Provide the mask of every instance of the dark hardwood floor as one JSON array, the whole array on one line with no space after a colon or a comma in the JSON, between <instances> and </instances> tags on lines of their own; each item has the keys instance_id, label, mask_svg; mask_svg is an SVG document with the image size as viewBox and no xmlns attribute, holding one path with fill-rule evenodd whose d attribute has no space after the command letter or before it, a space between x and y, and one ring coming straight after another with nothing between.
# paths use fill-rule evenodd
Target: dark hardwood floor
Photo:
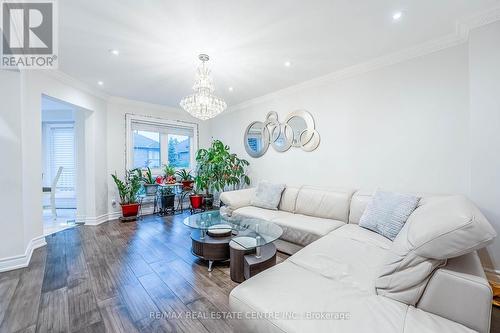
<instances>
[{"instance_id":1,"label":"dark hardwood floor","mask_svg":"<svg viewBox=\"0 0 500 333\"><path fill-rule=\"evenodd\" d=\"M0 332L195 332L231 332L229 320L216 320L204 315L213 312L229 311L228 294L237 285L229 279L229 267L227 263L217 264L212 272L207 272L207 264L191 254L190 229L182 224L185 214L168 217L147 216L138 223L122 223L114 221L94 227L77 227L60 232L47 237L47 246L35 251L29 267L0 274ZM178 318L166 318L163 314L169 314ZM287 255L280 254L278 260L283 260Z\"/></svg>"},{"instance_id":2,"label":"dark hardwood floor","mask_svg":"<svg viewBox=\"0 0 500 333\"><path fill-rule=\"evenodd\" d=\"M193 256L190 251L191 241L189 236L190 230L181 223L186 214L169 217L146 216L143 221L123 224L117 221L108 222L95 227L77 227L60 232L47 237L48 246L35 250L29 267L0 274L0 332L186 332L231 332L231 322L227 319L212 319L209 314L229 311L228 294L237 284L229 279L229 264L217 264L212 272L207 272L207 264ZM500 332L499 310L494 308L492 332ZM278 253L278 262L286 259L286 255ZM176 318L168 318L163 315L168 314Z\"/></svg>"}]
</instances>

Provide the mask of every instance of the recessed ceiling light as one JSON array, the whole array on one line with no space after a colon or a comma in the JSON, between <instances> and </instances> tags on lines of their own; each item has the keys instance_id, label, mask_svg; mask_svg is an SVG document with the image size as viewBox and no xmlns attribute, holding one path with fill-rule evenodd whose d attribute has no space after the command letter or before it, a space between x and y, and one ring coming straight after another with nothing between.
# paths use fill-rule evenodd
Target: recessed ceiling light
<instances>
[{"instance_id":1,"label":"recessed ceiling light","mask_svg":"<svg viewBox=\"0 0 500 333\"><path fill-rule=\"evenodd\" d=\"M285 67L290 67L291 66L291 62L289 61L285 61L284 64Z\"/></svg>"},{"instance_id":2,"label":"recessed ceiling light","mask_svg":"<svg viewBox=\"0 0 500 333\"><path fill-rule=\"evenodd\" d=\"M100 86L103 86L104 82L103 81L99 81L96 83Z\"/></svg>"},{"instance_id":3,"label":"recessed ceiling light","mask_svg":"<svg viewBox=\"0 0 500 333\"><path fill-rule=\"evenodd\" d=\"M117 49L110 49L109 52L113 55L118 56L120 53L121 52Z\"/></svg>"},{"instance_id":4,"label":"recessed ceiling light","mask_svg":"<svg viewBox=\"0 0 500 333\"><path fill-rule=\"evenodd\" d=\"M403 16L403 12L399 11L397 12L395 12L392 17L394 21L399 21L402 17Z\"/></svg>"},{"instance_id":5,"label":"recessed ceiling light","mask_svg":"<svg viewBox=\"0 0 500 333\"><path fill-rule=\"evenodd\" d=\"M231 93L234 89L233 87L229 87L228 89Z\"/></svg>"}]
</instances>

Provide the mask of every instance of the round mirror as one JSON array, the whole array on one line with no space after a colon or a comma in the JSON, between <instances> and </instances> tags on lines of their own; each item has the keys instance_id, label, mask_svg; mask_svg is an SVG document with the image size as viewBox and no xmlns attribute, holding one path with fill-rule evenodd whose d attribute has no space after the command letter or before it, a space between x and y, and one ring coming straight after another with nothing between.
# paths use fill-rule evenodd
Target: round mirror
<instances>
[{"instance_id":1,"label":"round mirror","mask_svg":"<svg viewBox=\"0 0 500 333\"><path fill-rule=\"evenodd\" d=\"M291 136L292 145L296 147L297 147L301 145L300 138L300 134L307 129L307 125L305 120L300 117L297 116L290 118L287 123L287 125L291 128L292 132L292 138Z\"/></svg>"},{"instance_id":2,"label":"round mirror","mask_svg":"<svg viewBox=\"0 0 500 333\"><path fill-rule=\"evenodd\" d=\"M245 148L248 154L252 157L256 158L262 156L266 151L269 145L270 136L269 131L267 127L264 123L259 121L255 121L250 124L247 128L245 132L244 141Z\"/></svg>"},{"instance_id":3,"label":"round mirror","mask_svg":"<svg viewBox=\"0 0 500 333\"><path fill-rule=\"evenodd\" d=\"M279 152L285 152L291 147L292 143L291 138L293 137L293 133L290 126L286 124L281 124L275 127L271 133L271 143L274 149Z\"/></svg>"},{"instance_id":4,"label":"round mirror","mask_svg":"<svg viewBox=\"0 0 500 333\"><path fill-rule=\"evenodd\" d=\"M304 144L310 141L312 137L312 132L306 130L315 128L314 121L312 115L308 111L302 110L298 110L289 114L286 119L285 122L291 129L293 133L293 137L290 138L292 142L292 146L296 147L300 147ZM305 135L301 134L305 131Z\"/></svg>"}]
</instances>

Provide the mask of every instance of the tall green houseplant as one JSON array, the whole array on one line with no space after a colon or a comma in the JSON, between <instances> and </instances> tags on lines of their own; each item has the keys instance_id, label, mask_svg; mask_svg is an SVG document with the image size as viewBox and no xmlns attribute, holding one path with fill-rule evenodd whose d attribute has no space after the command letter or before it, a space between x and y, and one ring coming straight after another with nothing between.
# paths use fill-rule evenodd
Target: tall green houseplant
<instances>
[{"instance_id":1,"label":"tall green houseplant","mask_svg":"<svg viewBox=\"0 0 500 333\"><path fill-rule=\"evenodd\" d=\"M199 149L196 154L197 167L196 172L195 182L198 189L205 192L207 197L215 191L223 191L228 186L235 188L242 183L249 185L251 181L245 172L245 168L250 164L247 160L238 158L237 155L230 152L230 147L219 140L214 140L208 149Z\"/></svg>"}]
</instances>

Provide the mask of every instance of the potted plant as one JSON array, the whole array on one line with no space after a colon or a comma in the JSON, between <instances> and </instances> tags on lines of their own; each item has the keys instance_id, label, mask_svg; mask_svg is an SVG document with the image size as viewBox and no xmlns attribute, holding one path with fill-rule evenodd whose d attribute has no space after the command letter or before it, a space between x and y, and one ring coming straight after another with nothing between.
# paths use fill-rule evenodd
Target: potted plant
<instances>
[{"instance_id":1,"label":"potted plant","mask_svg":"<svg viewBox=\"0 0 500 333\"><path fill-rule=\"evenodd\" d=\"M159 184L156 182L156 178L153 177L151 170L148 166L146 171L145 169L141 178L142 179L145 190L147 196L152 196L156 194Z\"/></svg>"},{"instance_id":2,"label":"potted plant","mask_svg":"<svg viewBox=\"0 0 500 333\"><path fill-rule=\"evenodd\" d=\"M176 174L179 178L182 185L183 190L190 190L194 187L193 186L194 181L190 171L189 171L186 169L181 169L176 172Z\"/></svg>"},{"instance_id":3,"label":"potted plant","mask_svg":"<svg viewBox=\"0 0 500 333\"><path fill-rule=\"evenodd\" d=\"M247 160L238 158L236 154L230 153L230 147L226 145L219 140L214 140L208 149L199 149L196 154L197 170L195 179L195 183L198 189L205 192L205 203L206 207L211 208L213 204L213 191L222 191L228 186L235 188L242 183L250 184L250 180L245 171L245 167L250 164Z\"/></svg>"},{"instance_id":4,"label":"potted plant","mask_svg":"<svg viewBox=\"0 0 500 333\"><path fill-rule=\"evenodd\" d=\"M137 201L137 194L140 189L142 176L140 169L132 169L134 170L127 171L124 179L119 179L116 173L111 175L118 189L120 199L120 203L122 211L122 216L125 218L130 218L138 216L139 204Z\"/></svg>"},{"instance_id":5,"label":"potted plant","mask_svg":"<svg viewBox=\"0 0 500 333\"><path fill-rule=\"evenodd\" d=\"M173 211L175 206L175 195L174 190L173 188L169 186L165 186L160 189L160 200L162 212L171 211Z\"/></svg>"},{"instance_id":6,"label":"potted plant","mask_svg":"<svg viewBox=\"0 0 500 333\"><path fill-rule=\"evenodd\" d=\"M191 206L191 212L195 211L196 210L202 209L203 203L203 195L199 194L196 189L196 187L193 187L193 193L189 195L190 202Z\"/></svg>"},{"instance_id":7,"label":"potted plant","mask_svg":"<svg viewBox=\"0 0 500 333\"><path fill-rule=\"evenodd\" d=\"M175 175L176 171L174 167L173 166L165 165L164 166L165 182L168 184L172 184L176 183Z\"/></svg>"}]
</instances>

